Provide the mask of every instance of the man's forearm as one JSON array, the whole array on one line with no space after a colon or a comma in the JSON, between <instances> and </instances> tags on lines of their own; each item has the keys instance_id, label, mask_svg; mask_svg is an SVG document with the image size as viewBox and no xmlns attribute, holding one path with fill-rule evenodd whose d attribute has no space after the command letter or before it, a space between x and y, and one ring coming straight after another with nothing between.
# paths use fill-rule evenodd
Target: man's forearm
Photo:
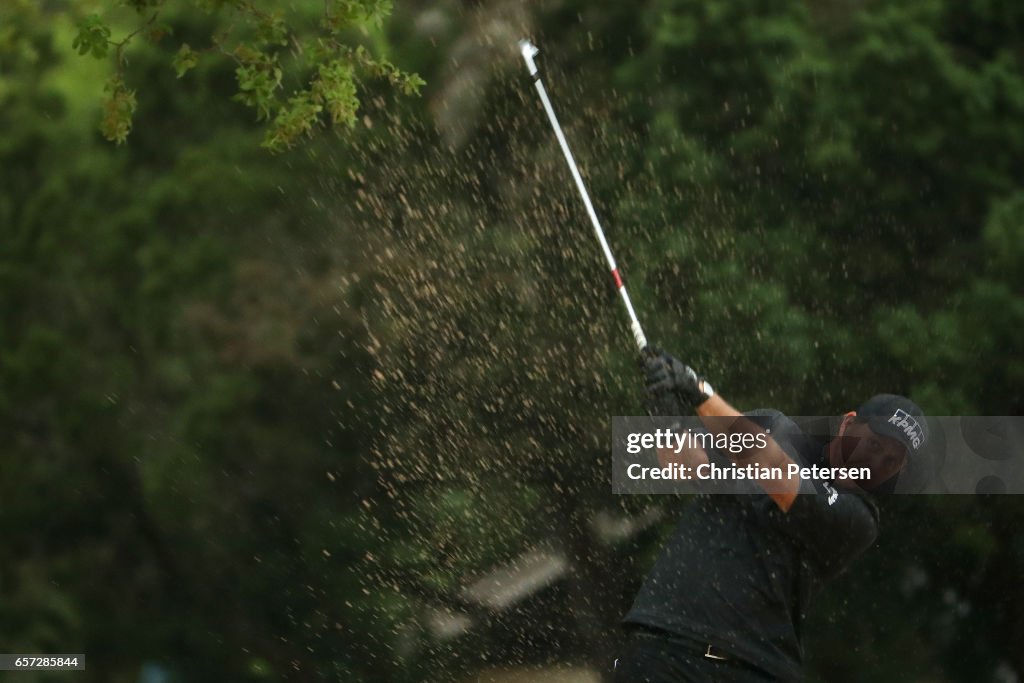
<instances>
[{"instance_id":1,"label":"man's forearm","mask_svg":"<svg viewBox=\"0 0 1024 683\"><path fill-rule=\"evenodd\" d=\"M732 406L720 396L716 394L697 407L696 411L709 431L716 434L738 434L765 435L761 442L765 443L765 447L751 446L737 453L725 452L728 457L736 462L750 463L770 468L777 467L784 473L790 472L789 465L794 462L767 432ZM769 479L758 481L780 509L787 512L794 501L800 486L800 477L786 474L781 480ZM756 444L759 440L755 439L751 442Z\"/></svg>"}]
</instances>

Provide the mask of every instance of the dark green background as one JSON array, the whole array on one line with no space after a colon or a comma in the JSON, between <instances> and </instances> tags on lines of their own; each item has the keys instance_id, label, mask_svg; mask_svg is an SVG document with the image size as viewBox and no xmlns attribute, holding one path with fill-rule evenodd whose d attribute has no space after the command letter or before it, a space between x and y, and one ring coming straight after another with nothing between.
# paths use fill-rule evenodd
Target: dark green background
<instances>
[{"instance_id":1,"label":"dark green background","mask_svg":"<svg viewBox=\"0 0 1024 683\"><path fill-rule=\"evenodd\" d=\"M207 64L179 81L158 47L135 52L127 70L140 98L134 129L125 146L110 146L95 131L105 65L72 53L73 26L46 11L7 14L0 55L0 651L87 653L89 669L74 680L135 682L144 662L161 664L180 681L454 681L484 666L567 662L605 668L618 638L616 624L658 546L661 526L611 547L597 542L590 525L598 512L624 515L661 505L668 525L679 501L610 495L610 415L643 413L642 383L625 320L573 185L513 42L530 34L543 50L538 60L650 339L696 366L739 408L771 406L792 414L838 414L879 390L910 394L931 414L1019 415L1024 407L1024 5L999 0L811 3L735 0L517 3L399 1L386 30L388 58L428 80L422 99L402 99L374 80L365 83L360 125L275 156L259 149L262 128L238 102L229 65ZM1007 497L907 498L885 502L882 540L820 600L806 629L811 679L831 681L1011 681L1024 676L1024 545L1019 498ZM480 615L469 634L443 643L430 636L425 609L457 603L460 587L545 541L563 547L573 570L511 611ZM205 18L173 18L176 37L202 36ZM20 674L18 681L71 679Z\"/></svg>"}]
</instances>

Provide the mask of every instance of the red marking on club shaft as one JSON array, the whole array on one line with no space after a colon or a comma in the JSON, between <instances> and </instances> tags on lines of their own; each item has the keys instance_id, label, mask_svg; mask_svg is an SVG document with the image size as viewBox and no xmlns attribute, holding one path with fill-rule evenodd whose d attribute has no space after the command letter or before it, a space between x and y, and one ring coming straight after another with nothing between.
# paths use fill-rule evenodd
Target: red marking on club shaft
<instances>
[{"instance_id":1,"label":"red marking on club shaft","mask_svg":"<svg viewBox=\"0 0 1024 683\"><path fill-rule=\"evenodd\" d=\"M617 269L611 270L616 284L617 289L621 289L624 285L620 275Z\"/></svg>"}]
</instances>

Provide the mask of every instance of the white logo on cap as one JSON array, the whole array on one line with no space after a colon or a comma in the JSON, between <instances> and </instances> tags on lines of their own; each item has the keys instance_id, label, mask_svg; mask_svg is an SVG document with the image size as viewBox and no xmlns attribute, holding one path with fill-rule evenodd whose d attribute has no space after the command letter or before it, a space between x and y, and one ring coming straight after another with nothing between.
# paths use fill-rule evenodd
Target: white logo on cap
<instances>
[{"instance_id":1,"label":"white logo on cap","mask_svg":"<svg viewBox=\"0 0 1024 683\"><path fill-rule=\"evenodd\" d=\"M888 423L892 424L902 430L911 442L915 450L919 447L923 439L923 429L914 416L901 409L897 409L893 415L888 419Z\"/></svg>"}]
</instances>

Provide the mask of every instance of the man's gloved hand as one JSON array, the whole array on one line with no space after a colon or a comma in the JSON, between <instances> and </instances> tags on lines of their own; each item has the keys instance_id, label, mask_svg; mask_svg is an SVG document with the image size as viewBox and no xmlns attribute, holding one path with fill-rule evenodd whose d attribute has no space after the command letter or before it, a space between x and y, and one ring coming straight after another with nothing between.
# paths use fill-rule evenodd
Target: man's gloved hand
<instances>
[{"instance_id":1,"label":"man's gloved hand","mask_svg":"<svg viewBox=\"0 0 1024 683\"><path fill-rule=\"evenodd\" d=\"M659 411L667 406L669 397L674 397L679 403L679 414L691 411L715 394L713 388L691 368L669 354L655 351L648 355L644 362L647 382L647 389L653 404Z\"/></svg>"},{"instance_id":2,"label":"man's gloved hand","mask_svg":"<svg viewBox=\"0 0 1024 683\"><path fill-rule=\"evenodd\" d=\"M669 391L664 391L656 392L648 391L647 398L647 408L650 415L654 416L677 417L691 412L690 408L685 408L677 396L673 393Z\"/></svg>"}]
</instances>

